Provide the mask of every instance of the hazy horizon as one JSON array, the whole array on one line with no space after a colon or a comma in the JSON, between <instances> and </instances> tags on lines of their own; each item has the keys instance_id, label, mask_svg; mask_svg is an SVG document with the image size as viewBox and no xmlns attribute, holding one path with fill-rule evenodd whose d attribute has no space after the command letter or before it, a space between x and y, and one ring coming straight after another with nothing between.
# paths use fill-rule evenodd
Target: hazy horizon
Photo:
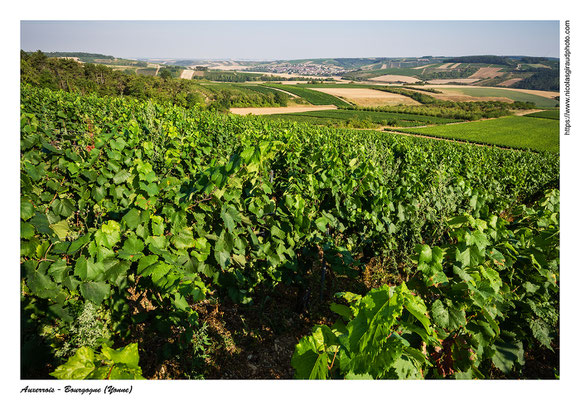
<instances>
[{"instance_id":1,"label":"hazy horizon","mask_svg":"<svg viewBox=\"0 0 580 400\"><path fill-rule=\"evenodd\" d=\"M21 49L26 51L98 53L123 58L264 61L321 58L387 58L437 56L447 57L477 55L559 57L559 21L21 21Z\"/></svg>"}]
</instances>

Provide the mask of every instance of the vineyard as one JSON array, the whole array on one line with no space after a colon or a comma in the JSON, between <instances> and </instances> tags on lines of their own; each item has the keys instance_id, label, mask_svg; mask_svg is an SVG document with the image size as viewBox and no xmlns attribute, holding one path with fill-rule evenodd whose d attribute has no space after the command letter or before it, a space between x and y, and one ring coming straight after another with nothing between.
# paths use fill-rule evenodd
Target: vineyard
<instances>
[{"instance_id":1,"label":"vineyard","mask_svg":"<svg viewBox=\"0 0 580 400\"><path fill-rule=\"evenodd\" d=\"M443 126L434 126L415 128L396 129L404 132L450 139L455 139L478 143L495 145L512 148L529 149L537 151L546 151L559 154L559 120L545 117L553 115L553 110L541 111L538 116L533 118L525 116L511 116L487 120Z\"/></svg>"},{"instance_id":2,"label":"vineyard","mask_svg":"<svg viewBox=\"0 0 580 400\"><path fill-rule=\"evenodd\" d=\"M350 104L332 95L310 89L302 86L294 85L272 84L267 84L264 86L268 87L280 89L294 94L302 98L310 103L314 105L326 105L330 104L338 106L350 106Z\"/></svg>"},{"instance_id":3,"label":"vineyard","mask_svg":"<svg viewBox=\"0 0 580 400\"><path fill-rule=\"evenodd\" d=\"M21 377L39 379L148 379L265 377L259 373L243 376L233 374L222 360L251 360L246 344L262 345L266 338L289 330L299 338L289 344L290 353L278 349L280 369L299 379L557 378L559 346L559 156L547 151L509 150L408 137L384 132L325 128L260 117L243 117L177 106L166 102L53 91L21 85ZM538 353L552 354L553 363L532 369L530 360ZM231 313L236 315L238 336L227 336L228 322L217 317ZM266 310L288 318L283 325ZM239 315L256 315L248 322ZM255 368L241 366L248 375Z\"/></svg>"},{"instance_id":4,"label":"vineyard","mask_svg":"<svg viewBox=\"0 0 580 400\"><path fill-rule=\"evenodd\" d=\"M347 124L361 124L366 123L367 127L389 126L408 127L436 124L444 124L462 121L454 119L427 116L423 115L388 112L381 112L358 110L345 110L336 110L314 111L298 113L273 115L266 118L279 119L300 122L306 122L317 125L336 126Z\"/></svg>"}]
</instances>

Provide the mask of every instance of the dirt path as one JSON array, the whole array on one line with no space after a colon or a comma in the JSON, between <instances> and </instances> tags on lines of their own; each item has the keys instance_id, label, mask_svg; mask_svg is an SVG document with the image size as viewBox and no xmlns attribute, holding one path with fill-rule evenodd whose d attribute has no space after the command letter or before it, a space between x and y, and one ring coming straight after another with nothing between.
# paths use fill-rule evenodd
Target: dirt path
<instances>
[{"instance_id":1,"label":"dirt path","mask_svg":"<svg viewBox=\"0 0 580 400\"><path fill-rule=\"evenodd\" d=\"M514 111L514 115L518 116L522 116L533 113L543 111L540 109L531 109L529 110L518 110Z\"/></svg>"},{"instance_id":2,"label":"dirt path","mask_svg":"<svg viewBox=\"0 0 580 400\"><path fill-rule=\"evenodd\" d=\"M286 94L294 98L298 98L299 96L293 93L286 91L282 89L271 87L268 88L272 89L277 90Z\"/></svg>"},{"instance_id":3,"label":"dirt path","mask_svg":"<svg viewBox=\"0 0 580 400\"><path fill-rule=\"evenodd\" d=\"M302 112L313 111L330 110L337 109L337 107L333 105L312 105L310 106L302 106L280 107L262 107L240 108L231 108L230 111L232 114L241 115L246 115L250 114L257 115L285 114L290 113L298 113Z\"/></svg>"}]
</instances>

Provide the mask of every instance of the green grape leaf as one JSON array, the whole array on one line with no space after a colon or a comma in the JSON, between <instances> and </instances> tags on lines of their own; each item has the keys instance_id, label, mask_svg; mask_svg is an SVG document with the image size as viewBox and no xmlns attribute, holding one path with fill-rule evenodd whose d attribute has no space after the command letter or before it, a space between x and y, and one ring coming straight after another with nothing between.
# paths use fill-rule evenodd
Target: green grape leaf
<instances>
[{"instance_id":1,"label":"green grape leaf","mask_svg":"<svg viewBox=\"0 0 580 400\"><path fill-rule=\"evenodd\" d=\"M139 368L139 362L138 343L133 343L117 350L114 350L106 345L103 345L101 352L105 358L112 361L116 364L123 364L130 368Z\"/></svg>"},{"instance_id":2,"label":"green grape leaf","mask_svg":"<svg viewBox=\"0 0 580 400\"><path fill-rule=\"evenodd\" d=\"M53 372L49 374L57 379L72 380L78 380L87 378L95 369L95 356L93 351L90 347L83 346L77 350L74 356L70 357L65 364L61 365Z\"/></svg>"},{"instance_id":3,"label":"green grape leaf","mask_svg":"<svg viewBox=\"0 0 580 400\"><path fill-rule=\"evenodd\" d=\"M87 258L83 256L78 258L76 262L74 271L75 275L79 277L82 281L92 281L99 280L103 278L103 274L105 270L103 262L94 262L92 258L87 259Z\"/></svg>"},{"instance_id":4,"label":"green grape leaf","mask_svg":"<svg viewBox=\"0 0 580 400\"><path fill-rule=\"evenodd\" d=\"M33 217L35 213L35 209L34 206L29 200L25 199L21 199L20 214L20 218L25 221L28 220Z\"/></svg>"},{"instance_id":5,"label":"green grape leaf","mask_svg":"<svg viewBox=\"0 0 580 400\"><path fill-rule=\"evenodd\" d=\"M495 366L500 369L503 373L507 374L512 370L514 365L516 362L523 366L524 355L523 344L520 342L513 343L498 343L494 344L495 350L492 360Z\"/></svg>"},{"instance_id":6,"label":"green grape leaf","mask_svg":"<svg viewBox=\"0 0 580 400\"><path fill-rule=\"evenodd\" d=\"M332 303L330 306L331 311L332 311L340 315L345 321L349 321L353 316L352 310L347 306L340 304Z\"/></svg>"},{"instance_id":7,"label":"green grape leaf","mask_svg":"<svg viewBox=\"0 0 580 400\"><path fill-rule=\"evenodd\" d=\"M126 181L133 176L132 175L129 171L128 171L124 169L121 170L120 170L114 175L113 180L116 186Z\"/></svg>"},{"instance_id":8,"label":"green grape leaf","mask_svg":"<svg viewBox=\"0 0 580 400\"><path fill-rule=\"evenodd\" d=\"M140 222L140 211L135 208L131 208L122 218L130 229L136 229Z\"/></svg>"},{"instance_id":9,"label":"green grape leaf","mask_svg":"<svg viewBox=\"0 0 580 400\"><path fill-rule=\"evenodd\" d=\"M58 237L61 241L67 240L66 239L70 230L70 228L67 221L66 220L62 220L57 223L53 224L50 225L50 227Z\"/></svg>"},{"instance_id":10,"label":"green grape leaf","mask_svg":"<svg viewBox=\"0 0 580 400\"><path fill-rule=\"evenodd\" d=\"M344 377L345 380L373 380L373 379L372 375L368 374L369 373L357 374L352 371L349 371Z\"/></svg>"},{"instance_id":11,"label":"green grape leaf","mask_svg":"<svg viewBox=\"0 0 580 400\"><path fill-rule=\"evenodd\" d=\"M111 220L102 225L100 229L95 233L95 242L99 245L111 249L120 241L120 226L118 222Z\"/></svg>"},{"instance_id":12,"label":"green grape leaf","mask_svg":"<svg viewBox=\"0 0 580 400\"><path fill-rule=\"evenodd\" d=\"M71 243L66 253L70 255L73 254L88 243L89 243L91 239L90 235L86 235L82 236L76 240Z\"/></svg>"},{"instance_id":13,"label":"green grape leaf","mask_svg":"<svg viewBox=\"0 0 580 400\"><path fill-rule=\"evenodd\" d=\"M80 291L83 297L91 301L97 305L100 305L110 294L111 289L110 285L103 282L84 282L80 284Z\"/></svg>"},{"instance_id":14,"label":"green grape leaf","mask_svg":"<svg viewBox=\"0 0 580 400\"><path fill-rule=\"evenodd\" d=\"M24 239L29 239L33 237L35 233L35 230L33 225L29 223L25 222L21 222L20 227L20 237Z\"/></svg>"},{"instance_id":15,"label":"green grape leaf","mask_svg":"<svg viewBox=\"0 0 580 400\"><path fill-rule=\"evenodd\" d=\"M440 300L436 300L431 307L431 315L435 323L445 329L449 329L450 321L449 313L447 309Z\"/></svg>"}]
</instances>

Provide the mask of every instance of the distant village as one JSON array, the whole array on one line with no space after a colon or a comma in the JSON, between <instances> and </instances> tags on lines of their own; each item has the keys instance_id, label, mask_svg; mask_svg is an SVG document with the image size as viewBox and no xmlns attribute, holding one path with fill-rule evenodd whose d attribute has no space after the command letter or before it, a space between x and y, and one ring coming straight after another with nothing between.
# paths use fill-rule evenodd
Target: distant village
<instances>
[{"instance_id":1,"label":"distant village","mask_svg":"<svg viewBox=\"0 0 580 400\"><path fill-rule=\"evenodd\" d=\"M287 63L280 63L268 65L263 65L247 70L250 71L258 72L281 73L320 76L331 76L351 71L354 69L347 69L343 67L335 65L319 64L310 62L306 63L295 64ZM403 60L385 60L382 64L377 67L381 68L405 68L414 67L427 64L434 61L430 58L420 58L422 59ZM369 69L370 65L365 67L361 69Z\"/></svg>"},{"instance_id":2,"label":"distant village","mask_svg":"<svg viewBox=\"0 0 580 400\"><path fill-rule=\"evenodd\" d=\"M280 73L320 76L329 76L338 74L347 71L345 68L333 65L309 64L296 64L282 63L284 64L268 65L262 66L250 69L248 71L278 73Z\"/></svg>"}]
</instances>

